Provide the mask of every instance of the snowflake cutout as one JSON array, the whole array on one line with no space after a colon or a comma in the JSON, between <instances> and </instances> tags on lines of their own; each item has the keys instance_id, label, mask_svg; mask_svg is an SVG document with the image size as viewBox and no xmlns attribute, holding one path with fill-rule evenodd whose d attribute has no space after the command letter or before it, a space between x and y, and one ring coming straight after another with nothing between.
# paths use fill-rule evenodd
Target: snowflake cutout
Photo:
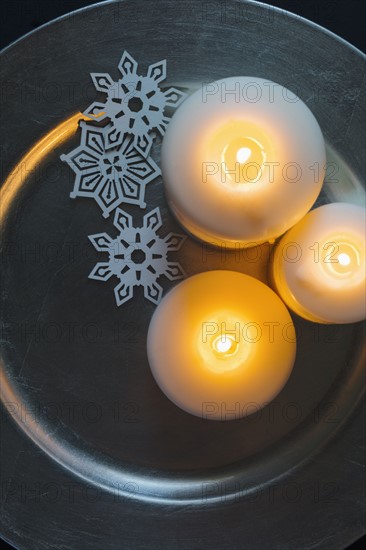
<instances>
[{"instance_id":1,"label":"snowflake cutout","mask_svg":"<svg viewBox=\"0 0 366 550\"><path fill-rule=\"evenodd\" d=\"M95 102L87 108L84 114L96 121L102 121L108 119L112 123L107 133L106 148L118 146L122 141L126 133L132 135L136 149L146 158L149 154L153 140L150 133L155 130L163 136L170 119L165 115L165 107L178 107L187 95L172 86L164 91L160 89L159 84L166 79L166 59L149 66L146 77L137 74L138 63L125 51L118 66L122 76L116 83L108 73L90 73L96 90L108 94L105 103Z\"/></svg>"},{"instance_id":2,"label":"snowflake cutout","mask_svg":"<svg viewBox=\"0 0 366 550\"><path fill-rule=\"evenodd\" d=\"M152 159L143 157L134 147L133 136L125 135L118 146L112 149L106 147L106 143L109 127L102 128L81 122L81 142L79 146L68 154L61 156L61 160L65 161L76 174L74 188L70 195L71 198L82 197L89 197L94 199L102 209L104 217L108 217L111 212L122 203L135 204L142 208L147 207L144 201L146 185L162 174L160 169Z\"/></svg>"},{"instance_id":3,"label":"snowflake cutout","mask_svg":"<svg viewBox=\"0 0 366 550\"><path fill-rule=\"evenodd\" d=\"M162 274L172 281L182 279L185 275L179 263L168 261L168 252L179 250L186 238L185 236L173 233L169 233L165 238L158 236L157 231L163 226L159 207L144 215L142 227L134 228L132 216L117 207L114 220L114 225L121 233L114 239L106 233L102 233L89 236L90 240L97 251L109 253L109 261L96 264L88 278L100 281L108 281L113 275L121 281L114 289L117 306L121 306L132 298L135 286L144 286L144 297L157 305L161 299L164 290L156 281Z\"/></svg>"}]
</instances>

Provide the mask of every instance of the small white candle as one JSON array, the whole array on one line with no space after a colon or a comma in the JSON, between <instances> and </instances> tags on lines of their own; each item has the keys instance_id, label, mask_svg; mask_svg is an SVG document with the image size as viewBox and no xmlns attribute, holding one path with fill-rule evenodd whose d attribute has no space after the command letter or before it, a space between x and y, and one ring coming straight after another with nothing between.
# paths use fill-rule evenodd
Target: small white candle
<instances>
[{"instance_id":1,"label":"small white candle","mask_svg":"<svg viewBox=\"0 0 366 550\"><path fill-rule=\"evenodd\" d=\"M360 321L366 317L365 244L365 209L360 206L343 203L334 203L317 208L305 216L303 220L289 231L280 241L275 251L272 267L272 274L274 286L286 304L299 315L311 321L322 323L350 323Z\"/></svg>"},{"instance_id":2,"label":"small white candle","mask_svg":"<svg viewBox=\"0 0 366 550\"><path fill-rule=\"evenodd\" d=\"M306 105L290 91L277 84L259 78L233 77L209 84L189 97L175 113L164 137L161 156L163 180L169 205L179 221L192 234L202 240L220 245L224 242L228 246L250 246L275 239L300 220L312 206L320 191L324 179L326 156L323 136L316 119Z\"/></svg>"},{"instance_id":3,"label":"small white candle","mask_svg":"<svg viewBox=\"0 0 366 550\"><path fill-rule=\"evenodd\" d=\"M289 312L277 295L266 285L250 276L230 271L211 271L191 277L175 287L165 296L153 315L148 331L147 350L150 367L157 383L168 398L184 410L199 417L215 420L225 420L236 419L258 411L276 396L288 380L294 364L296 349L296 336Z\"/></svg>"}]
</instances>

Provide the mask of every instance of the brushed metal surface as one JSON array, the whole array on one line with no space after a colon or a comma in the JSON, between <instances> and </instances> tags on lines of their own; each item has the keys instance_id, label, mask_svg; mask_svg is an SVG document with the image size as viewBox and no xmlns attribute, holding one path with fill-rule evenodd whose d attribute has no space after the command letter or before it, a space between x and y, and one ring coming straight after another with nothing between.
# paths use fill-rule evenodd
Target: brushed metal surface
<instances>
[{"instance_id":1,"label":"brushed metal surface","mask_svg":"<svg viewBox=\"0 0 366 550\"><path fill-rule=\"evenodd\" d=\"M3 324L2 389L5 408L3 438L8 451L3 457L3 535L20 548L143 548L150 549L340 547L362 534L362 468L364 419L360 403L364 386L362 331L361 324L336 327L318 326L294 317L299 339L298 354L293 376L278 398L260 415L229 423L212 423L191 416L176 408L158 389L148 367L145 348L146 330L155 307L140 296L118 310L110 287L85 280L96 258L86 235L111 229L111 222L102 219L96 205L68 199L73 178L58 157L77 144L78 135L61 144L57 142L32 172L20 159L44 135L96 99L89 72L117 73L117 64L123 50L129 51L143 68L165 57L168 62L168 84L192 91L205 82L243 73L276 81L297 93L315 113L328 143L329 178L317 204L340 199L363 201L365 150L364 56L350 45L311 23L262 4L234 1L224 3L127 0L123 2L108 2L60 18L2 52L0 76L3 83L2 148L3 181L15 166L24 171L24 183L14 196L3 224L2 300ZM211 250L188 238L177 257L188 275L211 269L236 269L265 280L270 247L262 246L255 257ZM160 207L166 232L181 230L167 208L159 178L146 192L147 208ZM159 163L160 141L153 148L153 158ZM129 212L142 217L142 211L131 206Z\"/></svg>"}]
</instances>

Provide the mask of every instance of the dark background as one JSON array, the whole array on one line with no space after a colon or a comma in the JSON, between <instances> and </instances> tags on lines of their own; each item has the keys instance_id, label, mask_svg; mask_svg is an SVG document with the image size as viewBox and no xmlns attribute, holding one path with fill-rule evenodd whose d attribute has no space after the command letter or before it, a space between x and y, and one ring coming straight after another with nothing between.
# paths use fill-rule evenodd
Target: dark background
<instances>
[{"instance_id":1,"label":"dark background","mask_svg":"<svg viewBox=\"0 0 366 550\"><path fill-rule=\"evenodd\" d=\"M365 8L366 4L364 0L273 0L269 1L263 0L263 2L282 8L302 16L327 28L345 39L364 52L366 48L366 34L364 30L366 13ZM90 0L1 0L0 34L0 48L3 48L21 36L31 31L41 25L59 16L94 3ZM178 4L185 0L176 0ZM146 0L146 2L154 2L154 0Z\"/></svg>"},{"instance_id":2,"label":"dark background","mask_svg":"<svg viewBox=\"0 0 366 550\"><path fill-rule=\"evenodd\" d=\"M270 1L262 0L264 2L287 10L302 16L330 30L343 38L364 52L366 51L366 34L364 30L366 14L366 0L274 0ZM4 48L18 38L57 17L79 8L95 3L89 0L50 0L46 2L41 0L2 0L1 5L0 36L0 49ZM349 550L355 550L362 547L366 540L366 535L363 539L350 546ZM13 548L3 542L3 548ZM184 2L184 0L177 0L177 2Z\"/></svg>"}]
</instances>

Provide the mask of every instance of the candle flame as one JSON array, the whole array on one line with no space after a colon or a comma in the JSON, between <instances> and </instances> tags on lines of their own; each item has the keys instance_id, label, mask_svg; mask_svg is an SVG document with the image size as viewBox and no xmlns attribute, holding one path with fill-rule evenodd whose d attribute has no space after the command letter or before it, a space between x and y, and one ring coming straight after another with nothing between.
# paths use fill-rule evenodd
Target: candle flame
<instances>
[{"instance_id":1,"label":"candle flame","mask_svg":"<svg viewBox=\"0 0 366 550\"><path fill-rule=\"evenodd\" d=\"M221 358L233 355L237 352L238 347L238 343L232 335L222 334L215 339L212 344L214 349L216 353L218 353Z\"/></svg>"},{"instance_id":2,"label":"candle flame","mask_svg":"<svg viewBox=\"0 0 366 550\"><path fill-rule=\"evenodd\" d=\"M351 259L349 255L345 253L342 253L338 255L338 262L343 266L347 266L351 263Z\"/></svg>"},{"instance_id":3,"label":"candle flame","mask_svg":"<svg viewBox=\"0 0 366 550\"><path fill-rule=\"evenodd\" d=\"M232 344L230 340L230 339L225 337L224 339L220 339L216 344L216 350L219 352L224 353L230 350Z\"/></svg>"},{"instance_id":4,"label":"candle flame","mask_svg":"<svg viewBox=\"0 0 366 550\"><path fill-rule=\"evenodd\" d=\"M247 147L241 147L237 152L236 158L237 160L240 164L244 164L250 157L252 153L251 149Z\"/></svg>"}]
</instances>

